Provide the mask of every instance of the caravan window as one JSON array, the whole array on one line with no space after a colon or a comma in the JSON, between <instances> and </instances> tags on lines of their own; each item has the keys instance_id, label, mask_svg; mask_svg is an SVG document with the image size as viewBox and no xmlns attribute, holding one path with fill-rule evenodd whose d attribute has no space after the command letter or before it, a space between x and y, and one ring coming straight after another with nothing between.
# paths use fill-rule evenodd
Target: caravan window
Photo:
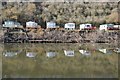
<instances>
[{"instance_id":1,"label":"caravan window","mask_svg":"<svg viewBox=\"0 0 120 80\"><path fill-rule=\"evenodd\" d=\"M86 27L91 27L91 24L86 24Z\"/></svg>"},{"instance_id":2,"label":"caravan window","mask_svg":"<svg viewBox=\"0 0 120 80\"><path fill-rule=\"evenodd\" d=\"M108 24L108 27L113 27L115 25L111 24Z\"/></svg>"},{"instance_id":3,"label":"caravan window","mask_svg":"<svg viewBox=\"0 0 120 80\"><path fill-rule=\"evenodd\" d=\"M73 27L75 25L73 24L68 24L69 27Z\"/></svg>"},{"instance_id":4,"label":"caravan window","mask_svg":"<svg viewBox=\"0 0 120 80\"><path fill-rule=\"evenodd\" d=\"M87 27L90 27L90 25L87 25Z\"/></svg>"}]
</instances>

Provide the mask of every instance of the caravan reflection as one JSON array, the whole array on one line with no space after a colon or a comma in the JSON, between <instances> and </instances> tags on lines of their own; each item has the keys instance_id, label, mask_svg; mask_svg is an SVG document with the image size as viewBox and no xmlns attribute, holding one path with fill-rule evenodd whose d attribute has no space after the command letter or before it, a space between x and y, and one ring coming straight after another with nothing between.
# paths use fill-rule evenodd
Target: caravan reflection
<instances>
[{"instance_id":1,"label":"caravan reflection","mask_svg":"<svg viewBox=\"0 0 120 80\"><path fill-rule=\"evenodd\" d=\"M8 57L13 57L21 53L23 51L21 50L17 51L5 51L3 52L3 56Z\"/></svg>"},{"instance_id":2,"label":"caravan reflection","mask_svg":"<svg viewBox=\"0 0 120 80\"><path fill-rule=\"evenodd\" d=\"M19 53L15 52L5 52L2 54L6 57L12 57L17 55Z\"/></svg>"},{"instance_id":3,"label":"caravan reflection","mask_svg":"<svg viewBox=\"0 0 120 80\"><path fill-rule=\"evenodd\" d=\"M79 50L80 53L87 56L91 55L92 54L88 51L86 50Z\"/></svg>"},{"instance_id":4,"label":"caravan reflection","mask_svg":"<svg viewBox=\"0 0 120 80\"><path fill-rule=\"evenodd\" d=\"M46 56L50 58L55 57L56 56L56 52L46 52Z\"/></svg>"},{"instance_id":5,"label":"caravan reflection","mask_svg":"<svg viewBox=\"0 0 120 80\"><path fill-rule=\"evenodd\" d=\"M64 50L65 57L66 56L73 57L74 55L74 50Z\"/></svg>"},{"instance_id":6,"label":"caravan reflection","mask_svg":"<svg viewBox=\"0 0 120 80\"><path fill-rule=\"evenodd\" d=\"M115 47L114 52L119 53L120 53L120 48L116 48Z\"/></svg>"},{"instance_id":7,"label":"caravan reflection","mask_svg":"<svg viewBox=\"0 0 120 80\"><path fill-rule=\"evenodd\" d=\"M38 54L34 52L27 52L26 55L27 57L32 58L36 56Z\"/></svg>"},{"instance_id":8,"label":"caravan reflection","mask_svg":"<svg viewBox=\"0 0 120 80\"><path fill-rule=\"evenodd\" d=\"M109 49L99 49L99 51L105 54L112 54L112 51Z\"/></svg>"}]
</instances>

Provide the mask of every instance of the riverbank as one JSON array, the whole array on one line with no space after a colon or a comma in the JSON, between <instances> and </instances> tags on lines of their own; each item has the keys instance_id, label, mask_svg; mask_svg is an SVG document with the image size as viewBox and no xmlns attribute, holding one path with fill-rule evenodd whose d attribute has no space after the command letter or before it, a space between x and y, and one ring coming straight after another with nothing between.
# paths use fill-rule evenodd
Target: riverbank
<instances>
[{"instance_id":1,"label":"riverbank","mask_svg":"<svg viewBox=\"0 0 120 80\"><path fill-rule=\"evenodd\" d=\"M118 40L118 31L105 32L103 31L77 31L73 30L75 31L59 30L32 30L28 32L23 34L19 33L21 34L16 33L18 34L12 33L6 33L4 37L3 38L3 33L1 30L0 35L0 41L8 42L12 43L13 42L17 42L24 43L22 42L36 43L40 43L38 42L43 43L84 43L88 42L99 43L106 43L117 42Z\"/></svg>"}]
</instances>

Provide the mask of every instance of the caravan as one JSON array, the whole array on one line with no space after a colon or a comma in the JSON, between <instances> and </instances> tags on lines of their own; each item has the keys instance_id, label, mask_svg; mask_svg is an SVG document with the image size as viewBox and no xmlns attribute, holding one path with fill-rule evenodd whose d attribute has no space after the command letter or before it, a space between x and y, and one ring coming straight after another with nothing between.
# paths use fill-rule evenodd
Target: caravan
<instances>
[{"instance_id":1,"label":"caravan","mask_svg":"<svg viewBox=\"0 0 120 80\"><path fill-rule=\"evenodd\" d=\"M20 23L19 22L9 21L5 21L3 25L3 28L15 28L22 27Z\"/></svg>"},{"instance_id":2,"label":"caravan","mask_svg":"<svg viewBox=\"0 0 120 80\"><path fill-rule=\"evenodd\" d=\"M65 29L70 30L74 30L75 28L75 23L66 23L64 27Z\"/></svg>"},{"instance_id":3,"label":"caravan","mask_svg":"<svg viewBox=\"0 0 120 80\"><path fill-rule=\"evenodd\" d=\"M100 24L99 30L106 30L104 31L111 30L119 30L118 25L115 26L114 24L102 24L101 26Z\"/></svg>"},{"instance_id":4,"label":"caravan","mask_svg":"<svg viewBox=\"0 0 120 80\"><path fill-rule=\"evenodd\" d=\"M93 27L92 24L80 24L80 30L95 30L96 28L97 27Z\"/></svg>"},{"instance_id":5,"label":"caravan","mask_svg":"<svg viewBox=\"0 0 120 80\"><path fill-rule=\"evenodd\" d=\"M37 28L38 26L38 24L37 23L32 21L28 21L27 23L26 21L26 28Z\"/></svg>"}]
</instances>

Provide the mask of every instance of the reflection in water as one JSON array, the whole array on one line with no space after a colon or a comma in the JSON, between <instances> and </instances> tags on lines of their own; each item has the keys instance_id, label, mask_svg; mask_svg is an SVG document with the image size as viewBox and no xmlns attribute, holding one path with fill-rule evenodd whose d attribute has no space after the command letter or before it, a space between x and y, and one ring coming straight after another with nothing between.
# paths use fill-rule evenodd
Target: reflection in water
<instances>
[{"instance_id":1,"label":"reflection in water","mask_svg":"<svg viewBox=\"0 0 120 80\"><path fill-rule=\"evenodd\" d=\"M115 47L114 52L119 53L120 53L120 48L116 48Z\"/></svg>"},{"instance_id":2,"label":"reflection in water","mask_svg":"<svg viewBox=\"0 0 120 80\"><path fill-rule=\"evenodd\" d=\"M74 56L74 50L64 50L65 56L69 56L70 57Z\"/></svg>"},{"instance_id":3,"label":"reflection in water","mask_svg":"<svg viewBox=\"0 0 120 80\"><path fill-rule=\"evenodd\" d=\"M112 50L108 49L99 49L99 51L105 54L112 54Z\"/></svg>"},{"instance_id":4,"label":"reflection in water","mask_svg":"<svg viewBox=\"0 0 120 80\"><path fill-rule=\"evenodd\" d=\"M57 77L78 77L82 78L86 77L97 78L101 77L108 78L108 77L117 78L118 76L118 54L117 54L113 51L110 52L113 53L109 55L101 54L101 52L97 49L114 49L118 46L106 44L80 44L76 43L74 44L68 43L64 44L60 43L55 44L53 43L43 43L41 44L4 44L4 49L2 58L3 60L3 69L2 73L3 73L2 77L13 78L30 78ZM15 53L14 53L14 57L9 58L5 57L5 54L9 55L8 53L10 52L18 52L21 51L20 54L15 55ZM83 56L84 53L84 55L88 55L90 51L90 57ZM83 50L83 54L81 54L80 54L79 50ZM34 60L30 58L27 57L34 57ZM66 56L74 56L70 58L69 58ZM46 57L50 57L49 59ZM13 55L12 53L9 54L11 54Z\"/></svg>"},{"instance_id":5,"label":"reflection in water","mask_svg":"<svg viewBox=\"0 0 120 80\"><path fill-rule=\"evenodd\" d=\"M17 55L17 52L6 52L2 54L6 57L12 57Z\"/></svg>"},{"instance_id":6,"label":"reflection in water","mask_svg":"<svg viewBox=\"0 0 120 80\"><path fill-rule=\"evenodd\" d=\"M87 56L90 55L92 54L88 51L86 50L79 50L80 53Z\"/></svg>"},{"instance_id":7,"label":"reflection in water","mask_svg":"<svg viewBox=\"0 0 120 80\"><path fill-rule=\"evenodd\" d=\"M5 57L12 57L16 56L23 51L20 51L22 50L18 51L4 51L3 54Z\"/></svg>"},{"instance_id":8,"label":"reflection in water","mask_svg":"<svg viewBox=\"0 0 120 80\"><path fill-rule=\"evenodd\" d=\"M4 47L1 43L0 46L0 79L2 79L2 57L3 47Z\"/></svg>"},{"instance_id":9,"label":"reflection in water","mask_svg":"<svg viewBox=\"0 0 120 80\"><path fill-rule=\"evenodd\" d=\"M46 52L46 56L50 58L57 56L56 55L56 53L54 52Z\"/></svg>"},{"instance_id":10,"label":"reflection in water","mask_svg":"<svg viewBox=\"0 0 120 80\"><path fill-rule=\"evenodd\" d=\"M31 58L36 56L36 53L32 52L28 52L27 51L26 56Z\"/></svg>"}]
</instances>

